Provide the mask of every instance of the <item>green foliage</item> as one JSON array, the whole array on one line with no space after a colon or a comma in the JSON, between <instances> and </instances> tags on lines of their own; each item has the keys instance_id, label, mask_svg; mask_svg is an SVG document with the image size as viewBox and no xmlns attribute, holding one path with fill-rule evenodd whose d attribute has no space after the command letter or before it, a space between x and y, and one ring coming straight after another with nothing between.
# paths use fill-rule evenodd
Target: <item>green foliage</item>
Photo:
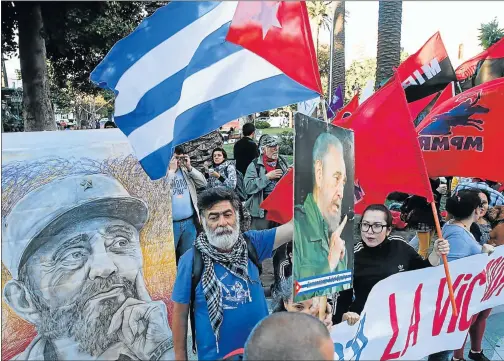
<instances>
[{"instance_id":1,"label":"green foliage","mask_svg":"<svg viewBox=\"0 0 504 361\"><path fill-rule=\"evenodd\" d=\"M354 94L354 90L359 89L362 91L367 84L370 79L373 83L375 79L376 69L376 58L368 58L358 61L359 60L354 60L346 71L345 80L345 103L351 100ZM401 51L401 63L409 57L408 53L404 51Z\"/></svg>"},{"instance_id":2,"label":"green foliage","mask_svg":"<svg viewBox=\"0 0 504 361\"><path fill-rule=\"evenodd\" d=\"M485 49L489 48L490 46L494 44L502 38L504 37L504 29L499 27L499 23L495 17L491 22L487 23L482 23L480 28L478 29L480 33L478 37L481 46Z\"/></svg>"},{"instance_id":3,"label":"green foliage","mask_svg":"<svg viewBox=\"0 0 504 361\"><path fill-rule=\"evenodd\" d=\"M309 18L313 20L317 27L318 28L324 28L329 30L331 25L331 17L329 14L329 9L330 1L308 1L307 4Z\"/></svg>"},{"instance_id":4,"label":"green foliage","mask_svg":"<svg viewBox=\"0 0 504 361\"><path fill-rule=\"evenodd\" d=\"M97 94L102 91L89 81L89 74L104 57L115 43L133 31L143 18L168 2L98 2L75 2L64 1L60 2L40 2L44 26L44 36L46 44L46 56L52 68L52 81L55 88L63 88L71 84L75 90L89 94ZM1 3L2 11L2 53L8 57L14 55L19 47L16 41L18 11L23 10L18 2L5 1Z\"/></svg>"},{"instance_id":5,"label":"green foliage","mask_svg":"<svg viewBox=\"0 0 504 361\"><path fill-rule=\"evenodd\" d=\"M328 93L327 92L328 84L328 80L330 68L330 62L329 45L324 44L319 47L318 58L319 73L322 84L324 94Z\"/></svg>"},{"instance_id":6,"label":"green foliage","mask_svg":"<svg viewBox=\"0 0 504 361\"><path fill-rule=\"evenodd\" d=\"M256 129L263 129L270 128L270 126L269 122L265 121L256 121L255 124Z\"/></svg>"},{"instance_id":7,"label":"green foliage","mask_svg":"<svg viewBox=\"0 0 504 361\"><path fill-rule=\"evenodd\" d=\"M345 77L345 101L347 102L351 100L354 95L354 91L358 89L363 90L369 80L374 81L376 72L376 58L368 58L360 61L354 60L349 67L346 72Z\"/></svg>"},{"instance_id":8,"label":"green foliage","mask_svg":"<svg viewBox=\"0 0 504 361\"><path fill-rule=\"evenodd\" d=\"M283 131L279 136L279 153L283 155L293 155L294 141L294 133L289 131Z\"/></svg>"}]
</instances>

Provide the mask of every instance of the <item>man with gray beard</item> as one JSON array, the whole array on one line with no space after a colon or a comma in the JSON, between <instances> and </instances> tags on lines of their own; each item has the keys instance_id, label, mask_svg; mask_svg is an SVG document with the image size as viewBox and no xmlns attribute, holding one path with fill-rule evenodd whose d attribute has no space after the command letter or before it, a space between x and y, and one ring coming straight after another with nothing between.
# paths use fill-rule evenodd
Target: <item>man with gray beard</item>
<instances>
[{"instance_id":1,"label":"man with gray beard","mask_svg":"<svg viewBox=\"0 0 504 361\"><path fill-rule=\"evenodd\" d=\"M142 273L143 264L139 233L148 219L148 208L142 200L132 197L116 179L103 175L95 174L86 176L72 176L55 180L36 189L24 196L13 208L3 221L2 260L14 279L7 282L3 291L5 301L20 317L36 326L38 335L15 360L170 360L174 358L171 331L168 325L166 305L159 301L152 301L146 288Z\"/></svg>"},{"instance_id":2,"label":"man with gray beard","mask_svg":"<svg viewBox=\"0 0 504 361\"><path fill-rule=\"evenodd\" d=\"M341 223L341 210L345 184L347 179L346 167L343 155L343 147L339 139L330 133L321 133L316 140L313 149L313 191L307 195L303 205L296 205L294 215L294 261L293 274L296 281L310 277L326 275L335 272L347 270L347 257L345 251L345 242L340 237L346 223L347 217ZM300 302L328 293L326 289L304 293L295 297L295 301ZM335 286L331 288L332 294L349 288L349 284Z\"/></svg>"},{"instance_id":3,"label":"man with gray beard","mask_svg":"<svg viewBox=\"0 0 504 361\"><path fill-rule=\"evenodd\" d=\"M267 304L259 277L259 270L249 257L248 243L254 248L259 262L272 257L273 250L292 239L293 233L293 222L268 230L241 233L239 215L240 200L233 191L220 187L204 191L199 197L198 206L204 230L197 238L193 247L180 258L176 280L172 296L174 303L173 329L175 356L177 360L187 360L187 342L188 318L190 307L194 308L195 332L192 336L196 341L199 360L212 360L221 359L229 353L244 346L248 336L256 324L268 314ZM191 289L195 250L201 254L203 269L201 278L195 290L194 305L191 306Z\"/></svg>"}]
</instances>

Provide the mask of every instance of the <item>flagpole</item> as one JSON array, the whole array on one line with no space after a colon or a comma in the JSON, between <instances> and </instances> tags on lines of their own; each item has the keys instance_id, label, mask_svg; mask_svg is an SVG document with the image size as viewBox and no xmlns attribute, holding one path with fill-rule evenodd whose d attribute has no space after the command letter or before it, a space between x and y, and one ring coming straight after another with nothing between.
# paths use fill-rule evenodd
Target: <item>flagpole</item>
<instances>
[{"instance_id":1,"label":"flagpole","mask_svg":"<svg viewBox=\"0 0 504 361\"><path fill-rule=\"evenodd\" d=\"M449 295L451 303L453 315L456 317L458 316L457 306L456 306L451 277L449 270L448 263L446 255L443 254L442 257L443 264L449 292ZM433 214L437 233L438 234L438 238L442 238L442 232L439 220L437 209L434 200L431 204Z\"/></svg>"},{"instance_id":2,"label":"flagpole","mask_svg":"<svg viewBox=\"0 0 504 361\"><path fill-rule=\"evenodd\" d=\"M327 303L327 296L320 296L319 299L319 320L324 321L326 315ZM326 122L327 130L328 130L329 121L327 115L326 103L325 102L324 96L320 95L320 102L321 104L324 121Z\"/></svg>"}]
</instances>

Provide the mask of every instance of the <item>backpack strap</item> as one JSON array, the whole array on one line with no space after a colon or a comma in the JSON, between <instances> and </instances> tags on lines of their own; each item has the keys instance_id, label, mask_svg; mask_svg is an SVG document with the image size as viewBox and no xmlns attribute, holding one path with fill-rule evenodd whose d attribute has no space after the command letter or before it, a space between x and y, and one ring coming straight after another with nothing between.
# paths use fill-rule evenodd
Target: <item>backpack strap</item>
<instances>
[{"instance_id":1,"label":"backpack strap","mask_svg":"<svg viewBox=\"0 0 504 361\"><path fill-rule=\"evenodd\" d=\"M190 306L190 323L192 335L192 350L195 355L196 353L196 339L195 316L195 302L196 288L201 278L203 270L203 262L200 251L195 247L193 247L193 265L191 279L191 287Z\"/></svg>"},{"instance_id":2,"label":"backpack strap","mask_svg":"<svg viewBox=\"0 0 504 361\"><path fill-rule=\"evenodd\" d=\"M244 233L243 232L243 236L246 242L247 246L248 253L248 257L252 262L258 269L260 275L262 272L262 265L259 261L259 259L256 248L255 247L252 243L249 237Z\"/></svg>"}]
</instances>

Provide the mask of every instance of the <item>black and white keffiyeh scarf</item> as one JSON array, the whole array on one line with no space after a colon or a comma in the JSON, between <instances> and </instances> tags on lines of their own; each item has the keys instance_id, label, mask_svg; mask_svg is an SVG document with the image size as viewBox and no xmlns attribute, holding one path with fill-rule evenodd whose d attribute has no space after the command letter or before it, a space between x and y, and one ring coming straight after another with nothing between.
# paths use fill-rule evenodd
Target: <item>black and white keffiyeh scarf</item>
<instances>
[{"instance_id":1,"label":"black and white keffiyeh scarf","mask_svg":"<svg viewBox=\"0 0 504 361\"><path fill-rule=\"evenodd\" d=\"M201 281L208 309L210 321L216 340L218 348L219 329L223 321L223 304L221 287L214 270L214 263L218 263L227 269L230 273L246 282L248 287L249 282L248 271L248 253L246 241L241 233L232 250L228 253L224 253L219 251L209 243L206 234L202 232L195 241L194 245L201 253L204 265L204 269Z\"/></svg>"}]
</instances>

